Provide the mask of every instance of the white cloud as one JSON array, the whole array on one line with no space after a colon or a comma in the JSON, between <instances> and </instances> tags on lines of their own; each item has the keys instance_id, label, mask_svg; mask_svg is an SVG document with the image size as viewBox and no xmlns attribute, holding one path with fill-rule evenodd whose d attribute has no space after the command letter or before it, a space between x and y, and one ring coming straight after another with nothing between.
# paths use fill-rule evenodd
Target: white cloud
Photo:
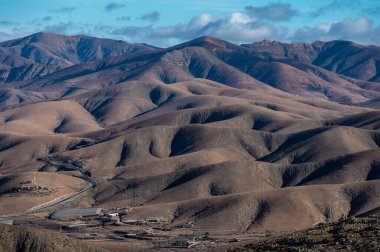
<instances>
[{"instance_id":1,"label":"white cloud","mask_svg":"<svg viewBox=\"0 0 380 252\"><path fill-rule=\"evenodd\" d=\"M216 15L206 12L192 18L186 22L163 26L158 26L153 21L161 17L159 12L151 12L133 19L144 19L152 21L144 25L137 25L133 22L119 22L115 25L104 23L95 24L91 23L59 22L59 20L49 18L49 23L39 21L46 31L67 34L85 34L126 40L132 42L141 42L150 43L159 46L166 46L204 36L213 36L236 43L249 43L266 39L287 42L313 42L317 40L327 41L339 39L346 40L367 44L380 44L380 26L375 27L373 22L368 17L348 18L333 22L329 21L311 26L306 25L296 28L291 28L277 24L273 21L288 19L299 13L288 4L272 3L265 6L257 7L248 6L243 10L226 13L222 15ZM35 23L20 25L13 25L13 27L4 28L0 31L10 34L26 34L38 31ZM111 1L109 9L125 8ZM117 21L132 21L130 16L120 16ZM283 10L291 10L291 15L286 14ZM258 15L257 10L266 10ZM3 39L6 34L2 34Z\"/></svg>"},{"instance_id":2,"label":"white cloud","mask_svg":"<svg viewBox=\"0 0 380 252\"><path fill-rule=\"evenodd\" d=\"M371 32L372 28L372 21L365 17L359 17L361 18L353 19L349 18L339 22L335 22L331 27L329 31L330 35L340 38L350 39L359 38L362 36L366 36L367 35Z\"/></svg>"},{"instance_id":3,"label":"white cloud","mask_svg":"<svg viewBox=\"0 0 380 252\"><path fill-rule=\"evenodd\" d=\"M252 18L247 15L244 14L240 12L235 12L230 16L229 21L230 23L237 24L247 24L254 21L256 20Z\"/></svg>"},{"instance_id":4,"label":"white cloud","mask_svg":"<svg viewBox=\"0 0 380 252\"><path fill-rule=\"evenodd\" d=\"M200 15L193 18L190 22L190 27L202 27L215 20L215 19L211 14L207 13L204 13Z\"/></svg>"},{"instance_id":5,"label":"white cloud","mask_svg":"<svg viewBox=\"0 0 380 252\"><path fill-rule=\"evenodd\" d=\"M380 30L379 26L378 28L373 28L373 22L366 17L360 17L356 19L349 18L339 21L334 22L329 24L320 24L313 27L302 27L296 30L292 37L292 41L303 41L312 42L316 40L321 40L325 41L332 40L350 40L365 44L372 43L378 44L380 42L376 35L378 33L375 31Z\"/></svg>"},{"instance_id":6,"label":"white cloud","mask_svg":"<svg viewBox=\"0 0 380 252\"><path fill-rule=\"evenodd\" d=\"M112 34L124 35L128 37L136 37L141 41L160 38L165 40L176 39L182 41L196 38L204 35L212 36L238 43L249 42L265 39L274 38L278 39L288 33L288 30L284 27L276 27L263 23L258 22L253 18L242 12L234 12L229 15L219 16L215 16L208 13L204 13L191 19L189 22L172 26L150 27L149 28L145 27L137 32L138 27L126 27L115 29Z\"/></svg>"}]
</instances>

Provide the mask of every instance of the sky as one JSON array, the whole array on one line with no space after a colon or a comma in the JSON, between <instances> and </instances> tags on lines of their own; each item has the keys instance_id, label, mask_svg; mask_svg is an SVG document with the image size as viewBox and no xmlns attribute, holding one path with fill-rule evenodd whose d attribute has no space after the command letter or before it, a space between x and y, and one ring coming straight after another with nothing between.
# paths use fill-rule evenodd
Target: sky
<instances>
[{"instance_id":1,"label":"sky","mask_svg":"<svg viewBox=\"0 0 380 252\"><path fill-rule=\"evenodd\" d=\"M380 45L380 0L289 0L275 1L253 0L59 0L0 0L0 41L21 37L42 31L68 35L75 35L79 34L123 40L134 43L139 42L164 47L172 45L206 35L216 37L236 43L250 43L266 39L284 42L313 42L318 40L327 41L339 39L348 40L363 44Z\"/></svg>"}]
</instances>

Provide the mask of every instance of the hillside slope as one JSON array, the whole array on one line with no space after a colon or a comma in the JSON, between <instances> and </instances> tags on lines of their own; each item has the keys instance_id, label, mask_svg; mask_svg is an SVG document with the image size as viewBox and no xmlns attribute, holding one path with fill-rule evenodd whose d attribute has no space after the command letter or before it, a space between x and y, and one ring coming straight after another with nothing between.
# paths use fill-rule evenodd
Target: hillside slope
<instances>
[{"instance_id":1,"label":"hillside slope","mask_svg":"<svg viewBox=\"0 0 380 252\"><path fill-rule=\"evenodd\" d=\"M53 206L59 208L99 207L108 209L130 207L127 218L133 220L164 218L169 229L192 225L191 230L252 236L256 234L289 232L310 228L315 224L335 222L342 218L366 215L376 212L380 206L380 113L377 106L380 95L380 83L346 76L315 61L324 50L314 52L310 45L290 45L282 51L260 51L256 48L237 45L211 37L203 37L165 49L146 50L81 62L68 52L67 57L72 65L36 79L0 84L0 183L6 188L0 196L9 207L0 209L0 217L15 209L15 214L34 207L66 193L84 190L75 200ZM15 185L28 181L33 174L48 187L59 188L54 193L37 198L10 197L7 193ZM21 43L22 39L9 43ZM340 58L338 48L335 57Z\"/></svg>"},{"instance_id":2,"label":"hillside slope","mask_svg":"<svg viewBox=\"0 0 380 252\"><path fill-rule=\"evenodd\" d=\"M58 233L48 231L4 225L0 225L0 251L14 252L18 251L31 252L54 251L60 251L64 252L69 251L79 251L88 252L105 251L101 249L97 249L88 246L77 240L69 238Z\"/></svg>"},{"instance_id":3,"label":"hillside slope","mask_svg":"<svg viewBox=\"0 0 380 252\"><path fill-rule=\"evenodd\" d=\"M367 46L361 45L348 41L337 41L323 42L319 41L312 43L298 43L290 44L273 41L263 40L265 41L242 45L258 52L264 52L287 57L298 60L299 61L311 63L342 75L357 79L378 82L380 81L380 77L379 73L380 69L380 48L376 46Z\"/></svg>"},{"instance_id":4,"label":"hillside slope","mask_svg":"<svg viewBox=\"0 0 380 252\"><path fill-rule=\"evenodd\" d=\"M361 103L378 98L380 93L379 83L365 81L338 74L314 64L282 55L273 54L266 52L260 52L251 48L232 44L225 41L210 37L202 37L191 41L165 49L135 53L107 58L75 65L55 72L41 79L22 82L10 86L30 92L41 92L45 94L51 94L56 98L67 97L129 81L139 81L160 84L171 84L191 80L195 78L208 79L234 88L245 89L272 95L294 97L294 95L317 100L327 100L346 104Z\"/></svg>"},{"instance_id":5,"label":"hillside slope","mask_svg":"<svg viewBox=\"0 0 380 252\"><path fill-rule=\"evenodd\" d=\"M380 217L373 216L367 217L343 219L338 222L325 225L321 224L318 225L312 229L305 231L283 236L278 238L270 239L264 242L246 245L244 248L229 250L231 252L275 251L358 251L372 251L376 250L380 241L379 218Z\"/></svg>"},{"instance_id":6,"label":"hillside slope","mask_svg":"<svg viewBox=\"0 0 380 252\"><path fill-rule=\"evenodd\" d=\"M63 68L83 62L142 51L155 49L151 46L143 44L130 44L126 42L92 37L82 35L72 36L67 36L44 32L39 32L23 38L2 42L0 42L0 82L10 82L15 81L28 80L43 76Z\"/></svg>"}]
</instances>

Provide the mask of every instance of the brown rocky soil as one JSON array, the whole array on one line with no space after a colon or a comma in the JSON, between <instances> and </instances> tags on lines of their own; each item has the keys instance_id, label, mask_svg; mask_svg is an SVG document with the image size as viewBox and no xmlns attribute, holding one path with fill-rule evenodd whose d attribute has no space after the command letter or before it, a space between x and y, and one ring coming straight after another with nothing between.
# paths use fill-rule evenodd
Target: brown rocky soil
<instances>
[{"instance_id":1,"label":"brown rocky soil","mask_svg":"<svg viewBox=\"0 0 380 252\"><path fill-rule=\"evenodd\" d=\"M338 221L339 222L328 224L318 224L313 228L308 230L287 235L269 240L247 245L242 248L230 251L242 251L248 252L249 251L380 251L380 216L370 216L372 217L350 218Z\"/></svg>"},{"instance_id":2,"label":"brown rocky soil","mask_svg":"<svg viewBox=\"0 0 380 252\"><path fill-rule=\"evenodd\" d=\"M104 250L95 248L88 246L77 240L69 238L58 233L49 231L45 231L38 229L32 229L28 228L4 225L0 225L0 251L13 252L19 251L32 252L40 252L57 251L68 252L72 251L91 252L104 251Z\"/></svg>"}]
</instances>

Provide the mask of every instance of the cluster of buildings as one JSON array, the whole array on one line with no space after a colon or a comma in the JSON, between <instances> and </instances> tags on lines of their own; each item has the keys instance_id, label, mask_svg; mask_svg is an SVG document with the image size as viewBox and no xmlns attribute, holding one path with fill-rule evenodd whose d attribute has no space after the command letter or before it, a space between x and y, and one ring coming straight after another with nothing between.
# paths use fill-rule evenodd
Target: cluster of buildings
<instances>
[{"instance_id":1,"label":"cluster of buildings","mask_svg":"<svg viewBox=\"0 0 380 252\"><path fill-rule=\"evenodd\" d=\"M83 208L81 209L65 209L59 210L53 213L49 217L50 219L67 221L72 220L86 219L88 220L95 219L99 220L104 223L105 222L113 222L119 224L140 225L159 224L163 224L167 222L167 220L161 217L157 218L150 218L142 220L138 220L126 219L125 217L131 209L127 208L107 210L102 208Z\"/></svg>"},{"instance_id":2,"label":"cluster of buildings","mask_svg":"<svg viewBox=\"0 0 380 252\"><path fill-rule=\"evenodd\" d=\"M21 182L19 185L11 189L11 192L28 192L32 191L41 190L48 191L49 189L45 186L39 185L37 182L36 174L34 174L34 179L30 181Z\"/></svg>"},{"instance_id":3,"label":"cluster of buildings","mask_svg":"<svg viewBox=\"0 0 380 252\"><path fill-rule=\"evenodd\" d=\"M32 191L37 190L48 190L48 188L37 184L32 181L27 181L22 183L18 186L14 188L12 188L12 192Z\"/></svg>"}]
</instances>

